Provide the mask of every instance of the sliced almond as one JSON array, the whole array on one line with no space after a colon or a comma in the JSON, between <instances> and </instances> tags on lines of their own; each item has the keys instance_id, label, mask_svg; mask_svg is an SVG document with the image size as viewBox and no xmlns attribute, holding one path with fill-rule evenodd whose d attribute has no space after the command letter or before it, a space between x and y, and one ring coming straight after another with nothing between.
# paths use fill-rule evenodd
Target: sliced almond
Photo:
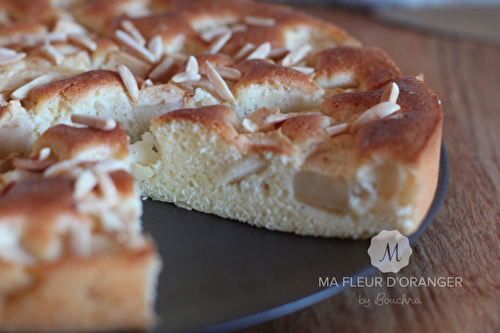
<instances>
[{"instance_id":1,"label":"sliced almond","mask_svg":"<svg viewBox=\"0 0 500 333\"><path fill-rule=\"evenodd\" d=\"M296 64L306 57L308 53L312 51L312 46L309 44L304 44L300 46L291 51L282 61L282 66L292 66Z\"/></svg>"},{"instance_id":2,"label":"sliced almond","mask_svg":"<svg viewBox=\"0 0 500 333\"><path fill-rule=\"evenodd\" d=\"M252 156L240 159L230 166L228 170L221 176L219 180L219 184L226 184L230 183L237 182L250 175L263 171L267 166L268 162L264 159L258 156Z\"/></svg>"},{"instance_id":3,"label":"sliced almond","mask_svg":"<svg viewBox=\"0 0 500 333\"><path fill-rule=\"evenodd\" d=\"M116 38L122 43L129 48L137 53L137 55L150 62L153 63L155 62L156 58L153 53L152 54L149 50L139 43L132 37L124 31L122 30L116 30L115 33Z\"/></svg>"},{"instance_id":4,"label":"sliced almond","mask_svg":"<svg viewBox=\"0 0 500 333\"><path fill-rule=\"evenodd\" d=\"M307 75L310 75L314 73L315 69L310 67L290 67L293 69L301 72Z\"/></svg>"},{"instance_id":5,"label":"sliced almond","mask_svg":"<svg viewBox=\"0 0 500 333\"><path fill-rule=\"evenodd\" d=\"M227 31L216 38L214 40L209 47L209 53L211 54L215 54L219 52L231 38L232 37L232 33L231 31Z\"/></svg>"},{"instance_id":6,"label":"sliced almond","mask_svg":"<svg viewBox=\"0 0 500 333\"><path fill-rule=\"evenodd\" d=\"M154 85L154 83L150 80L152 79L148 79L146 80L142 83L140 88L143 89L150 88L148 87L153 87Z\"/></svg>"},{"instance_id":7,"label":"sliced almond","mask_svg":"<svg viewBox=\"0 0 500 333\"><path fill-rule=\"evenodd\" d=\"M45 74L35 79L21 87L12 92L11 97L13 99L21 100L27 98L33 88L46 84L52 81L53 79L52 75L48 74Z\"/></svg>"},{"instance_id":8,"label":"sliced almond","mask_svg":"<svg viewBox=\"0 0 500 333\"><path fill-rule=\"evenodd\" d=\"M35 158L41 161L44 160L45 160L50 156L51 152L51 148L47 147L45 147L41 149L33 158Z\"/></svg>"},{"instance_id":9,"label":"sliced almond","mask_svg":"<svg viewBox=\"0 0 500 333\"><path fill-rule=\"evenodd\" d=\"M245 118L250 120L258 126L259 126L259 131L266 131L266 127L265 121L268 116L270 115L279 113L280 111L279 107L274 107L276 108L270 109L265 107L261 107L256 110L245 117ZM272 126L267 126L270 130Z\"/></svg>"},{"instance_id":10,"label":"sliced almond","mask_svg":"<svg viewBox=\"0 0 500 333\"><path fill-rule=\"evenodd\" d=\"M139 91L137 82L134 76L128 68L128 67L122 64L118 64L117 67L119 73L128 91L131 98L134 102L138 102L139 96Z\"/></svg>"},{"instance_id":11,"label":"sliced almond","mask_svg":"<svg viewBox=\"0 0 500 333\"><path fill-rule=\"evenodd\" d=\"M98 179L96 175L92 171L87 169L82 171L77 178L74 185L73 197L77 200L81 200L91 192L95 188L98 183Z\"/></svg>"},{"instance_id":12,"label":"sliced almond","mask_svg":"<svg viewBox=\"0 0 500 333\"><path fill-rule=\"evenodd\" d=\"M96 42L90 38L84 35L70 34L68 36L68 41L73 44L80 47L93 52L97 50L97 46L98 46Z\"/></svg>"},{"instance_id":13,"label":"sliced almond","mask_svg":"<svg viewBox=\"0 0 500 333\"><path fill-rule=\"evenodd\" d=\"M55 163L56 162L47 160L29 159L22 159L16 158L12 160L12 164L14 168L28 171L39 172L46 170L46 169L55 164Z\"/></svg>"},{"instance_id":14,"label":"sliced almond","mask_svg":"<svg viewBox=\"0 0 500 333\"><path fill-rule=\"evenodd\" d=\"M174 59L170 57L168 57L164 59L149 73L148 77L152 80L156 81L160 79L172 68L175 63Z\"/></svg>"},{"instance_id":15,"label":"sliced almond","mask_svg":"<svg viewBox=\"0 0 500 333\"><path fill-rule=\"evenodd\" d=\"M23 47L32 46L44 42L50 43L53 42L63 42L67 40L67 32L51 32L49 33L25 34L18 34L4 37L0 37L0 46L6 46L15 44Z\"/></svg>"},{"instance_id":16,"label":"sliced almond","mask_svg":"<svg viewBox=\"0 0 500 333\"><path fill-rule=\"evenodd\" d=\"M244 24L235 24L230 27L230 28L233 33L243 32L248 30L248 26Z\"/></svg>"},{"instance_id":17,"label":"sliced almond","mask_svg":"<svg viewBox=\"0 0 500 333\"><path fill-rule=\"evenodd\" d=\"M202 39L206 41L206 42L210 42L215 38L218 36L233 30L226 26L220 26L215 28L214 28L205 32L201 34Z\"/></svg>"},{"instance_id":18,"label":"sliced almond","mask_svg":"<svg viewBox=\"0 0 500 333\"><path fill-rule=\"evenodd\" d=\"M140 32L130 20L121 20L121 27L127 32L141 45L145 45L146 41L142 34Z\"/></svg>"},{"instance_id":19,"label":"sliced almond","mask_svg":"<svg viewBox=\"0 0 500 333\"><path fill-rule=\"evenodd\" d=\"M326 127L326 131L329 136L334 136L347 132L349 128L349 124L345 123L341 124L340 124L328 127L327 129Z\"/></svg>"},{"instance_id":20,"label":"sliced almond","mask_svg":"<svg viewBox=\"0 0 500 333\"><path fill-rule=\"evenodd\" d=\"M64 58L64 54L58 50L53 46L49 44L46 45L45 44L41 50L41 51L53 64L58 66L63 62Z\"/></svg>"},{"instance_id":21,"label":"sliced almond","mask_svg":"<svg viewBox=\"0 0 500 333\"><path fill-rule=\"evenodd\" d=\"M219 73L222 78L228 80L233 81L237 81L241 79L242 75L242 73L238 70L234 68L226 67L221 66L223 67L215 67L216 71Z\"/></svg>"},{"instance_id":22,"label":"sliced almond","mask_svg":"<svg viewBox=\"0 0 500 333\"><path fill-rule=\"evenodd\" d=\"M0 66L3 66L14 63L23 59L26 55L26 53L17 53L13 55L0 55Z\"/></svg>"},{"instance_id":23,"label":"sliced almond","mask_svg":"<svg viewBox=\"0 0 500 333\"><path fill-rule=\"evenodd\" d=\"M190 55L192 56L189 56L186 66L185 72L191 72L198 73L199 69L198 62L195 56Z\"/></svg>"},{"instance_id":24,"label":"sliced almond","mask_svg":"<svg viewBox=\"0 0 500 333\"><path fill-rule=\"evenodd\" d=\"M163 50L163 41L162 36L158 35L156 35L150 39L147 46L149 50L155 57L155 62L156 62L160 61L162 56Z\"/></svg>"},{"instance_id":25,"label":"sliced almond","mask_svg":"<svg viewBox=\"0 0 500 333\"><path fill-rule=\"evenodd\" d=\"M249 119L245 118L242 122L242 126L245 131L251 133L255 133L259 131L259 129L258 125L253 122Z\"/></svg>"},{"instance_id":26,"label":"sliced almond","mask_svg":"<svg viewBox=\"0 0 500 333\"><path fill-rule=\"evenodd\" d=\"M98 130L107 131L115 129L117 125L116 121L113 119L104 117L88 115L76 114L71 114L71 121L76 124L85 125Z\"/></svg>"},{"instance_id":27,"label":"sliced almond","mask_svg":"<svg viewBox=\"0 0 500 333\"><path fill-rule=\"evenodd\" d=\"M271 43L269 42L265 42L255 49L246 59L246 60L257 59L265 59L269 56L271 49Z\"/></svg>"},{"instance_id":28,"label":"sliced almond","mask_svg":"<svg viewBox=\"0 0 500 333\"><path fill-rule=\"evenodd\" d=\"M398 104L391 102L382 102L372 107L359 116L356 120L351 126L350 132L354 133L363 125L373 121L387 117L399 110L401 108Z\"/></svg>"},{"instance_id":29,"label":"sliced almond","mask_svg":"<svg viewBox=\"0 0 500 333\"><path fill-rule=\"evenodd\" d=\"M424 80L425 78L423 73L421 73L415 77L417 80L424 82Z\"/></svg>"},{"instance_id":30,"label":"sliced almond","mask_svg":"<svg viewBox=\"0 0 500 333\"><path fill-rule=\"evenodd\" d=\"M78 33L82 34L87 32L86 29L74 21L69 17L68 16L64 17L61 14L61 16L57 18L55 24L53 25L52 32L60 32L68 34L71 33Z\"/></svg>"},{"instance_id":31,"label":"sliced almond","mask_svg":"<svg viewBox=\"0 0 500 333\"><path fill-rule=\"evenodd\" d=\"M269 124L275 124L283 122L289 118L288 115L280 113L276 113L278 114L274 114L270 115L265 119L264 124L268 125Z\"/></svg>"},{"instance_id":32,"label":"sliced almond","mask_svg":"<svg viewBox=\"0 0 500 333\"><path fill-rule=\"evenodd\" d=\"M201 79L201 75L195 72L182 72L177 74L172 77L172 81L178 83L186 82L191 81L197 81Z\"/></svg>"},{"instance_id":33,"label":"sliced almond","mask_svg":"<svg viewBox=\"0 0 500 333\"><path fill-rule=\"evenodd\" d=\"M0 46L5 46L9 45L18 44L22 46L31 46L35 45L39 43L46 42L50 43L53 42L61 42L66 41L67 37L67 33L63 32L50 32L52 33L32 34L20 34L9 36L4 37L0 37Z\"/></svg>"},{"instance_id":34,"label":"sliced almond","mask_svg":"<svg viewBox=\"0 0 500 333\"><path fill-rule=\"evenodd\" d=\"M81 160L75 159L68 160L64 160L60 162L56 163L52 165L44 171L43 176L46 177L54 177L63 176L72 178L76 178L80 173L83 169L77 165L81 164Z\"/></svg>"},{"instance_id":35,"label":"sliced almond","mask_svg":"<svg viewBox=\"0 0 500 333\"><path fill-rule=\"evenodd\" d=\"M107 172L95 172L95 169L94 172L97 177L98 181L98 186L103 196L109 200L115 200L117 197L117 190L115 184L112 179Z\"/></svg>"},{"instance_id":36,"label":"sliced almond","mask_svg":"<svg viewBox=\"0 0 500 333\"><path fill-rule=\"evenodd\" d=\"M150 63L127 52L123 51L116 51L108 53L108 54L105 66L106 69L116 69L116 65L122 64L128 67L131 72L135 75L141 77L145 77L151 69Z\"/></svg>"},{"instance_id":37,"label":"sliced almond","mask_svg":"<svg viewBox=\"0 0 500 333\"><path fill-rule=\"evenodd\" d=\"M385 88L381 98L381 102L387 102L396 103L399 95L399 88L397 84L393 82L390 84Z\"/></svg>"},{"instance_id":38,"label":"sliced almond","mask_svg":"<svg viewBox=\"0 0 500 333\"><path fill-rule=\"evenodd\" d=\"M272 26L276 24L276 20L274 18L270 18L253 16L247 16L244 18L244 22L249 25L260 26Z\"/></svg>"},{"instance_id":39,"label":"sliced almond","mask_svg":"<svg viewBox=\"0 0 500 333\"><path fill-rule=\"evenodd\" d=\"M0 56L13 56L17 54L18 53L14 50L2 47L0 47Z\"/></svg>"},{"instance_id":40,"label":"sliced almond","mask_svg":"<svg viewBox=\"0 0 500 333\"><path fill-rule=\"evenodd\" d=\"M234 55L235 60L238 60L243 58L248 55L251 51L255 49L255 45L251 43L247 43L237 52L235 56Z\"/></svg>"},{"instance_id":41,"label":"sliced almond","mask_svg":"<svg viewBox=\"0 0 500 333\"><path fill-rule=\"evenodd\" d=\"M124 161L120 160L112 159L107 159L109 160L104 160L100 161L93 166L92 169L97 173L109 173L120 170L127 170L127 165Z\"/></svg>"},{"instance_id":42,"label":"sliced almond","mask_svg":"<svg viewBox=\"0 0 500 333\"><path fill-rule=\"evenodd\" d=\"M207 61L205 65L207 76L212 85L219 95L225 100L231 103L235 103L236 101L231 91L225 82L220 75L211 64Z\"/></svg>"}]
</instances>

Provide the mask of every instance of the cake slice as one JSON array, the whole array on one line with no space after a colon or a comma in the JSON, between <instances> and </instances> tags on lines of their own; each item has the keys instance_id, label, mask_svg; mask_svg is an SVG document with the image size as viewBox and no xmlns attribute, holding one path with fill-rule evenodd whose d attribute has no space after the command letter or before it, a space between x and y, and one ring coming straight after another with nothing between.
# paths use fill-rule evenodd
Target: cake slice
<instances>
[{"instance_id":1,"label":"cake slice","mask_svg":"<svg viewBox=\"0 0 500 333\"><path fill-rule=\"evenodd\" d=\"M71 127L66 125L59 125L46 131L34 145L32 157L28 159L12 158L7 161L10 168L0 176L0 330L9 332L84 331L130 329L147 329L155 324L154 303L156 291L156 280L162 265L153 240L141 232L142 203L133 178L128 171L129 147L127 136L122 127L114 123L114 128ZM88 119L84 122L97 126L109 120L97 118Z\"/></svg>"},{"instance_id":2,"label":"cake slice","mask_svg":"<svg viewBox=\"0 0 500 333\"><path fill-rule=\"evenodd\" d=\"M441 106L435 94L420 80L409 77L396 80L384 89L333 95L326 100L319 109L285 114L262 108L241 121L230 107L222 106L211 106L194 109L175 110L152 120L151 132L144 135L143 140L133 145L132 170L141 181L139 185L143 195L157 200L172 202L182 207L219 215L270 229L291 232L304 235L367 238L385 229L393 229L409 235L418 228L429 207L437 182L442 120ZM369 116L381 111L387 116ZM399 88L399 95L390 92Z\"/></svg>"}]
</instances>

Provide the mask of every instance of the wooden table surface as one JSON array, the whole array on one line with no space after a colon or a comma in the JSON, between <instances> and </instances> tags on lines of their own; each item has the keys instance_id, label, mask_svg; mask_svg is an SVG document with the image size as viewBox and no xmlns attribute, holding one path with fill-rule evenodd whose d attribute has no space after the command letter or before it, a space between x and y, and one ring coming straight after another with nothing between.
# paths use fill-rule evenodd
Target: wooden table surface
<instances>
[{"instance_id":1,"label":"wooden table surface","mask_svg":"<svg viewBox=\"0 0 500 333\"><path fill-rule=\"evenodd\" d=\"M423 287L411 288L394 287L350 288L318 304L280 318L239 331L239 333L272 332L500 332L500 47L496 46L449 40L380 24L367 15L327 8L299 7L305 11L338 24L367 45L375 45L384 49L395 61L405 75L425 74L425 80L441 99L445 116L443 138L448 151L451 171L450 185L445 201L433 223L414 246L409 266L402 269L395 277L462 277L462 288ZM422 305L371 305L368 309L359 303L359 297L374 299L380 293L385 293L388 297L397 298L404 295L422 300Z\"/></svg>"}]
</instances>

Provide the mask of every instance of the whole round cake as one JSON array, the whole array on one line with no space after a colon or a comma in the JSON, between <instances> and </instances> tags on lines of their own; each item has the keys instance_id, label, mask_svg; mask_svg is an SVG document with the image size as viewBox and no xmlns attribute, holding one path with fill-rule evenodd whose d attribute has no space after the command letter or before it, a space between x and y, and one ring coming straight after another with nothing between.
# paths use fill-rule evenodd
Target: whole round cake
<instances>
[{"instance_id":1,"label":"whole round cake","mask_svg":"<svg viewBox=\"0 0 500 333\"><path fill-rule=\"evenodd\" d=\"M37 0L0 0L0 300L0 331L52 331L148 328L156 322L153 309L155 282L161 264L152 238L141 233L141 196L275 230L313 236L355 238L368 238L383 230L396 230L409 235L419 227L432 201L437 184L443 115L440 100L423 81L423 75L405 77L385 52L376 47L362 45L337 26L284 6L241 0Z\"/></svg>"}]
</instances>

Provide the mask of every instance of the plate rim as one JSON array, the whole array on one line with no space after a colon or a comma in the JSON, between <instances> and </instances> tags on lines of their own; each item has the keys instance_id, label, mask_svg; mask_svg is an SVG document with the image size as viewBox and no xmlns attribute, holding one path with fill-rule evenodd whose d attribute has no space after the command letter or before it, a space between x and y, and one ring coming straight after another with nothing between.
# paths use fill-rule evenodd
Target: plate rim
<instances>
[{"instance_id":1,"label":"plate rim","mask_svg":"<svg viewBox=\"0 0 500 333\"><path fill-rule=\"evenodd\" d=\"M230 332L235 330L242 329L281 317L313 305L333 296L347 288L342 285L321 289L314 293L290 302L277 306L249 315L223 322L191 330L184 330L178 332L201 332L205 333L218 332ZM437 215L444 201L449 184L450 172L449 160L446 148L443 139L441 145L438 182L432 203L423 221L417 230L409 238L410 244L414 244L427 229ZM375 267L370 265L363 268L351 276L352 278L365 277L371 275L376 271Z\"/></svg>"}]
</instances>

